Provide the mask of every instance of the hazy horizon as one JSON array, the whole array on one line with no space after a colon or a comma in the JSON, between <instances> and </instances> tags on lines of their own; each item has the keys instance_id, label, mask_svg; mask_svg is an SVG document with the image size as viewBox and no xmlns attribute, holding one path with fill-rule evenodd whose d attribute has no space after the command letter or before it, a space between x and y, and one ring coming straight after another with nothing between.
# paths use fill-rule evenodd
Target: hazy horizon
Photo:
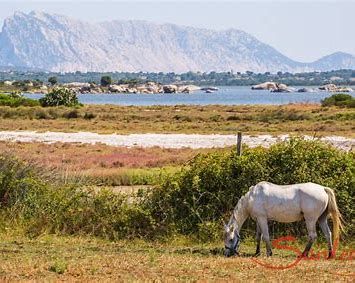
<instances>
[{"instance_id":1,"label":"hazy horizon","mask_svg":"<svg viewBox=\"0 0 355 283\"><path fill-rule=\"evenodd\" d=\"M263 42L270 45L293 60L303 62L310 62L335 52L345 52L355 55L355 36L353 36L353 22L351 18L355 10L355 2L351 1L274 1L260 0L251 2L241 1L206 2L196 1L184 1L178 2L169 0L161 1L133 1L129 2L121 1L85 1L71 2L64 0L28 1L24 2L20 0L8 1L0 0L0 23L2 28L4 19L13 15L16 10L27 13L34 10L43 12L60 14L89 22L97 22L115 20L144 20L157 23L169 23L217 30L234 28L242 30L254 36Z\"/></svg>"}]
</instances>

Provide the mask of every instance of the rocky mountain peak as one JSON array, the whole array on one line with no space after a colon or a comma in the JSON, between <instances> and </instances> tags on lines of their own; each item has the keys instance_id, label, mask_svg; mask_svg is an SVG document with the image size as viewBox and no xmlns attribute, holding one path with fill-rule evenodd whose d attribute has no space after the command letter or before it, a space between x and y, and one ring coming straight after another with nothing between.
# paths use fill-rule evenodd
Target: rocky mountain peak
<instances>
[{"instance_id":1,"label":"rocky mountain peak","mask_svg":"<svg viewBox=\"0 0 355 283\"><path fill-rule=\"evenodd\" d=\"M235 29L219 31L167 24L159 24L142 21L124 21L118 20L93 24L84 22L60 15L36 11L28 13L17 12L5 20L0 37L0 66L19 66L56 71L152 71L156 72L217 71L233 70L238 71L270 72L285 71L293 72L307 70L327 70L345 68L355 68L355 60L353 55L339 52L325 57L313 63L306 64L293 61L279 52L275 49L243 31Z\"/></svg>"}]
</instances>

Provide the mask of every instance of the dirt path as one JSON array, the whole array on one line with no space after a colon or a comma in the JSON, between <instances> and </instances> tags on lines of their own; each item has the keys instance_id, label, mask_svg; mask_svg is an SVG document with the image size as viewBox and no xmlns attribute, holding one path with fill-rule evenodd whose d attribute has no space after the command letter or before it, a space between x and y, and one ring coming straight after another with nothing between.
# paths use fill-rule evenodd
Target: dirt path
<instances>
[{"instance_id":1,"label":"dirt path","mask_svg":"<svg viewBox=\"0 0 355 283\"><path fill-rule=\"evenodd\" d=\"M67 133L61 132L45 132L23 131L0 131L0 140L5 141L35 142L52 143L58 142L67 143L86 143L91 144L100 143L112 146L129 147L152 147L156 146L164 148L181 148L185 147L194 148L202 148L225 147L236 144L236 135L223 135L177 134L134 134L126 135L110 134L106 135L89 132ZM283 135L275 136L267 135L251 136L243 135L243 142L252 148L260 145L267 147L276 142L288 139L289 135ZM355 147L355 139L348 138L337 136L327 136L319 139L330 143L335 146L344 150L350 150ZM309 136L303 136L307 139L314 139Z\"/></svg>"}]
</instances>

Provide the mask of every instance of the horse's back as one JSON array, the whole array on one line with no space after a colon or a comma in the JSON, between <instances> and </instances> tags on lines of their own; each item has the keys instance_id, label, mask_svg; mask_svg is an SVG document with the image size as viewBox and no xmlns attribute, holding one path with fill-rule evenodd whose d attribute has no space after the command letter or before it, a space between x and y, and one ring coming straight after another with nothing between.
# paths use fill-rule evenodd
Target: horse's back
<instances>
[{"instance_id":1,"label":"horse's back","mask_svg":"<svg viewBox=\"0 0 355 283\"><path fill-rule=\"evenodd\" d=\"M264 182L259 182L258 184L251 188L251 190L258 190L263 191L267 196L267 194L274 195L285 195L289 194L291 195L296 194L301 192L311 197L316 197L325 196L327 195L324 189L324 186L314 183L310 182L306 183L293 184L289 185L278 185L270 182L262 181Z\"/></svg>"},{"instance_id":2,"label":"horse's back","mask_svg":"<svg viewBox=\"0 0 355 283\"><path fill-rule=\"evenodd\" d=\"M312 215L322 213L326 208L328 201L328 196L323 186L313 183L305 183L289 185L278 185L268 182L260 182L251 189L249 194L252 200L251 207L252 212L262 214L266 214L269 219L273 219L282 222L292 222L300 220L304 217L312 217Z\"/></svg>"}]
</instances>

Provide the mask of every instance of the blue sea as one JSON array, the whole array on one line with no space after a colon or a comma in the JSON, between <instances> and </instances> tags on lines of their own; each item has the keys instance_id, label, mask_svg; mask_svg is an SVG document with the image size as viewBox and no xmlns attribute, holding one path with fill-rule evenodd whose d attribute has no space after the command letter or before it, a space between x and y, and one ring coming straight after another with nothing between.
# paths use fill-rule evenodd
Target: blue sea
<instances>
[{"instance_id":1,"label":"blue sea","mask_svg":"<svg viewBox=\"0 0 355 283\"><path fill-rule=\"evenodd\" d=\"M321 100L333 94L325 91L300 93L296 92L286 93L275 93L265 90L251 90L250 87L233 86L231 87L225 86L223 87L219 87L219 90L213 93L206 93L203 91L198 91L188 94L116 94L81 94L78 96L81 103L86 104L105 104L142 106L157 105L277 105L293 103L320 103ZM27 94L26 97L37 98L43 97L39 94Z\"/></svg>"}]
</instances>

